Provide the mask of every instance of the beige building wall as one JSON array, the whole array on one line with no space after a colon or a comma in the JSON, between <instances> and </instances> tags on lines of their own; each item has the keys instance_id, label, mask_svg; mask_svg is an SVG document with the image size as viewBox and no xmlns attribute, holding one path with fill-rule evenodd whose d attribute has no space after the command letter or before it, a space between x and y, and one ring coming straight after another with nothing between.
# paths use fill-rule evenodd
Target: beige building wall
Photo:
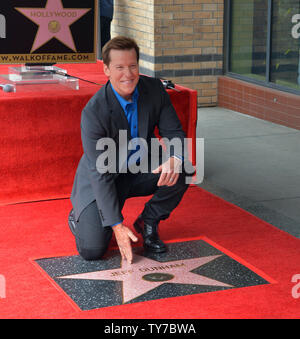
<instances>
[{"instance_id":1,"label":"beige building wall","mask_svg":"<svg viewBox=\"0 0 300 339\"><path fill-rule=\"evenodd\" d=\"M112 26L112 36L121 35L126 35L135 39L139 45L141 50L140 68L142 73L155 77L169 79L178 84L198 90L198 106L212 106L217 104L217 76L222 74L223 46L223 24L224 0L115 0L115 8Z\"/></svg>"}]
</instances>

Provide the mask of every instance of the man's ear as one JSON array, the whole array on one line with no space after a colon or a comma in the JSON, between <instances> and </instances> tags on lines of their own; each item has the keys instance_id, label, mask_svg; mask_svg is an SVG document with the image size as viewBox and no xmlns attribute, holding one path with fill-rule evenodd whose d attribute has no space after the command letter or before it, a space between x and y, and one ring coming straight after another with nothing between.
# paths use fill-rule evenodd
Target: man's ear
<instances>
[{"instance_id":1,"label":"man's ear","mask_svg":"<svg viewBox=\"0 0 300 339\"><path fill-rule=\"evenodd\" d=\"M105 64L103 64L103 68L104 74L108 77L110 77L110 71L109 67Z\"/></svg>"}]
</instances>

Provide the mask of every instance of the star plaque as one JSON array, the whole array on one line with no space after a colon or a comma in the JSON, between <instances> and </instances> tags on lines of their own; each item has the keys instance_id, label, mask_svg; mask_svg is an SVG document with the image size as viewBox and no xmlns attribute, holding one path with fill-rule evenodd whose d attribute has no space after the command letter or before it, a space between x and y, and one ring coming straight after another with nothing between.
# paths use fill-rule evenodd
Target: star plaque
<instances>
[{"instance_id":1,"label":"star plaque","mask_svg":"<svg viewBox=\"0 0 300 339\"><path fill-rule=\"evenodd\" d=\"M53 38L55 38L75 52L76 49L71 31L69 26L78 20L91 9L65 8L63 7L62 0L48 0L45 8L15 8L30 20L37 24L39 27L31 52L33 52Z\"/></svg>"},{"instance_id":2,"label":"star plaque","mask_svg":"<svg viewBox=\"0 0 300 339\"><path fill-rule=\"evenodd\" d=\"M92 272L58 277L58 279L73 279L94 280L121 281L123 284L123 303L127 303L165 283L216 286L231 287L233 286L190 272L193 270L219 257L219 255L190 259L186 259L161 263L151 259L137 255L134 256L134 261L131 265L127 265L125 261L120 269L116 269L101 271L103 270Z\"/></svg>"},{"instance_id":3,"label":"star plaque","mask_svg":"<svg viewBox=\"0 0 300 339\"><path fill-rule=\"evenodd\" d=\"M129 265L122 261L118 250L109 252L103 260L93 261L85 261L79 256L58 257L41 259L35 261L71 299L78 305L81 310L88 310L105 307L158 299L211 292L264 284L268 284L268 281L242 264L213 246L206 240L199 240L168 244L168 252L163 254L145 254L142 248L134 248L134 256L133 263Z\"/></svg>"},{"instance_id":4,"label":"star plaque","mask_svg":"<svg viewBox=\"0 0 300 339\"><path fill-rule=\"evenodd\" d=\"M0 57L1 63L8 64L36 64L41 65L45 64L66 63L88 63L97 61L98 31L98 0L10 0L1 2L1 15L5 20L5 38L1 38L1 44Z\"/></svg>"}]
</instances>

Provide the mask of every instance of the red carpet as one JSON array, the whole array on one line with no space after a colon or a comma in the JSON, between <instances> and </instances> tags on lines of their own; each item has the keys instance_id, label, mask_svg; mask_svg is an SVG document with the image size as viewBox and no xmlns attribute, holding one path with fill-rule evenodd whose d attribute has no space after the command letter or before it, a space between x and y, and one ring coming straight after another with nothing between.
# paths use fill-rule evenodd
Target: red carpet
<instances>
[{"instance_id":1,"label":"red carpet","mask_svg":"<svg viewBox=\"0 0 300 339\"><path fill-rule=\"evenodd\" d=\"M69 200L58 200L2 206L0 210L1 223L0 228L1 237L0 258L0 276L5 278L5 298L3 298L3 283L0 298L0 318L97 318L112 319L116 318L157 319L163 318L186 319L209 318L300 318L300 300L293 297L292 291L297 283L291 281L293 276L300 273L300 240L285 233L213 195L193 186L188 191L181 204L168 220L161 224L161 236L167 242L175 242L196 239L204 237L235 259L267 278L270 284L164 299L86 311L80 311L60 289L33 263L32 259L76 254L74 241L66 222L68 213L71 206ZM125 206L126 223L130 226L143 207L144 199L130 199Z\"/></svg>"},{"instance_id":2,"label":"red carpet","mask_svg":"<svg viewBox=\"0 0 300 339\"><path fill-rule=\"evenodd\" d=\"M0 90L0 104L1 126L0 142L1 148L0 184L0 205L4 205L19 202L35 201L69 197L76 169L82 154L80 127L80 120L82 109L94 94L99 90L100 86L81 81L79 91L69 90L25 91L26 87L23 91L12 93L6 93ZM175 108L184 130L189 138L195 140L196 134L197 108L197 91L175 85L181 92L168 90L172 102ZM67 70L69 74L91 81L102 84L107 82L107 77L103 74L103 63L99 60L97 64L73 64L56 65ZM8 65L0 65L0 74L6 74ZM195 146L190 153L195 165Z\"/></svg>"}]
</instances>

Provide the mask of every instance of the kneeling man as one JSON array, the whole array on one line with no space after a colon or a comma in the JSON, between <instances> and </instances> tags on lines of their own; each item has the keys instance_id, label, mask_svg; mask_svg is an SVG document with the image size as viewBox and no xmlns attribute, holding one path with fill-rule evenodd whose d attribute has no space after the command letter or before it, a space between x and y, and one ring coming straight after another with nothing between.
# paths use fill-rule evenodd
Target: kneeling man
<instances>
[{"instance_id":1,"label":"kneeling man","mask_svg":"<svg viewBox=\"0 0 300 339\"><path fill-rule=\"evenodd\" d=\"M127 198L152 195L143 210L134 223L135 230L142 234L145 250L158 253L166 252L166 246L159 237L158 230L159 222L167 218L180 202L188 186L183 164L184 156L183 148L185 135L169 97L160 80L139 75L139 48L134 40L120 36L109 41L104 47L102 53L104 71L110 80L93 97L83 110L81 120L81 136L84 153L79 163L75 176L71 198L73 208L69 216L69 225L76 239L76 243L79 254L86 260L98 260L105 254L112 236L114 233L122 258L132 263L132 252L131 241L137 241L137 237L123 222L122 208ZM180 147L175 147L166 154L160 150L157 155L153 150L156 138L154 133L156 126L163 140L179 140Z\"/></svg>"}]
</instances>

